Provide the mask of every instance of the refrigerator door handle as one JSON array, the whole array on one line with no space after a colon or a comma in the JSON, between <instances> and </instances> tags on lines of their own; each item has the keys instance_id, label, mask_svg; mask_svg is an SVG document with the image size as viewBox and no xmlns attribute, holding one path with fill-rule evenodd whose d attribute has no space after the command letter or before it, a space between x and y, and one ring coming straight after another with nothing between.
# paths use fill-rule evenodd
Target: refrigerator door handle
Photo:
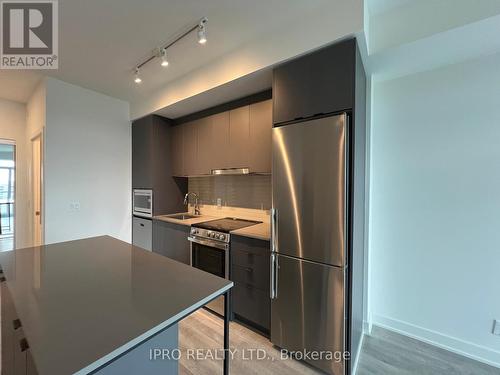
<instances>
[{"instance_id":1,"label":"refrigerator door handle","mask_svg":"<svg viewBox=\"0 0 500 375\"><path fill-rule=\"evenodd\" d=\"M278 294L278 270L279 268L278 263L278 259L277 255L273 252L271 254L270 268L271 266L270 275L270 297L272 300L277 298Z\"/></svg>"},{"instance_id":2,"label":"refrigerator door handle","mask_svg":"<svg viewBox=\"0 0 500 375\"><path fill-rule=\"evenodd\" d=\"M271 251L274 252L278 252L278 239L277 226L278 214L277 209L273 208L271 210L271 234L272 246Z\"/></svg>"}]
</instances>

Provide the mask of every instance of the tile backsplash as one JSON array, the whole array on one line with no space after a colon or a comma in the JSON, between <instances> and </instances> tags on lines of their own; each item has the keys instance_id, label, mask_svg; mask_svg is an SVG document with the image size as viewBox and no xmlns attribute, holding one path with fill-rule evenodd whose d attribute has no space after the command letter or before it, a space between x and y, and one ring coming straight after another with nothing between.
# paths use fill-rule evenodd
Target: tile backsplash
<instances>
[{"instance_id":1,"label":"tile backsplash","mask_svg":"<svg viewBox=\"0 0 500 375\"><path fill-rule=\"evenodd\" d=\"M200 198L201 204L213 205L217 205L217 199L221 199L222 206L238 207L265 210L271 209L271 175L236 175L234 176L218 176L196 177L189 177L188 182L188 191L197 193Z\"/></svg>"}]
</instances>

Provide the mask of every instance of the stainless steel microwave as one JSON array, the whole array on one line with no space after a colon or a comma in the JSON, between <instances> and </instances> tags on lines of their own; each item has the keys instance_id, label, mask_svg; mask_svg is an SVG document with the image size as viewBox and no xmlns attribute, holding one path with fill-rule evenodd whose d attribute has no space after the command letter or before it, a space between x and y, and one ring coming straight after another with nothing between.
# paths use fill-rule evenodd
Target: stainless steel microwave
<instances>
[{"instance_id":1,"label":"stainless steel microwave","mask_svg":"<svg viewBox=\"0 0 500 375\"><path fill-rule=\"evenodd\" d=\"M143 217L153 217L153 190L149 189L133 189L133 215Z\"/></svg>"}]
</instances>

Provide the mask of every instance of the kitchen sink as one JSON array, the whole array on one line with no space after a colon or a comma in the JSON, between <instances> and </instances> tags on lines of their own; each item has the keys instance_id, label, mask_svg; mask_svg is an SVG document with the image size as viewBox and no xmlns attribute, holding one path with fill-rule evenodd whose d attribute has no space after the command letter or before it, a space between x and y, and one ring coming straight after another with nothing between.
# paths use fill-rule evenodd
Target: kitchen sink
<instances>
[{"instance_id":1,"label":"kitchen sink","mask_svg":"<svg viewBox=\"0 0 500 375\"><path fill-rule=\"evenodd\" d=\"M170 215L167 217L179 220L186 220L194 218L196 218L200 217L199 215L183 214L178 214L174 215Z\"/></svg>"}]
</instances>

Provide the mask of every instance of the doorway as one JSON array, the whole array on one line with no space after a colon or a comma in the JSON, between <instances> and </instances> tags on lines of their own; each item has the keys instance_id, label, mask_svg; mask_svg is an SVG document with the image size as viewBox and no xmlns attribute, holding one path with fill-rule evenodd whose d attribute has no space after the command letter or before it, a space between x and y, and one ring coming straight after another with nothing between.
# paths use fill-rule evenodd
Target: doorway
<instances>
[{"instance_id":1,"label":"doorway","mask_svg":"<svg viewBox=\"0 0 500 375\"><path fill-rule=\"evenodd\" d=\"M40 134L31 139L32 151L32 189L33 198L32 196L33 204L32 214L33 226L33 246L39 246L43 244L42 201L42 173L43 157L42 138L42 134Z\"/></svg>"},{"instance_id":2,"label":"doorway","mask_svg":"<svg viewBox=\"0 0 500 375\"><path fill-rule=\"evenodd\" d=\"M15 199L16 183L15 179L16 173L16 157L15 159L16 151L15 141L7 140L0 140L0 251L14 250L15 228Z\"/></svg>"}]
</instances>

